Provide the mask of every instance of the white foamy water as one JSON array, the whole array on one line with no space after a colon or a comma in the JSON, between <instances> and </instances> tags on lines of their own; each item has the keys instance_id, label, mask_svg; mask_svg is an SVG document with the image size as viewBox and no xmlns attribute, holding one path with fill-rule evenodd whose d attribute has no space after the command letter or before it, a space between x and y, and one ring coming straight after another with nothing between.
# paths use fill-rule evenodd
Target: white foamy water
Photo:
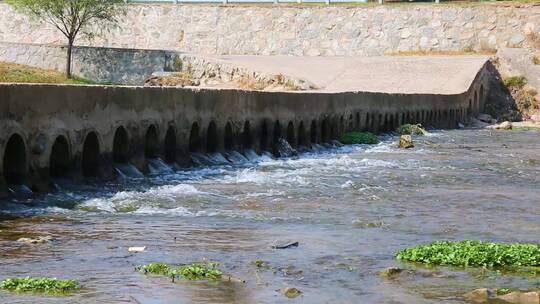
<instances>
[{"instance_id":1,"label":"white foamy water","mask_svg":"<svg viewBox=\"0 0 540 304\"><path fill-rule=\"evenodd\" d=\"M61 191L30 199L21 198L0 206L5 218L0 218L0 278L25 275L71 278L81 281L85 288L67 298L44 297L0 292L0 303L55 303L67 300L74 303L138 302L143 303L281 303L285 301L312 303L395 303L468 303L461 295L476 287L498 288L502 286L526 290L536 288L534 280L492 272L481 276L479 272L443 267L433 269L395 261L395 255L400 249L440 239L478 239L503 242L537 242L540 234L539 184L540 144L537 133L516 131L511 133L474 131L450 131L415 139L416 148L409 150L395 149L397 137L385 137L382 144L341 147L323 146L295 157L276 159L268 155L262 157L248 151L242 154L198 155L202 166L165 173L156 172L144 178L126 178L108 183L71 185L59 183ZM172 282L167 278L145 276L134 271L134 266L151 262L188 263L207 260L216 261L224 272L247 281L241 284L214 282ZM18 237L45 235L55 237L51 243L28 246L17 242ZM394 280L381 279L379 271L395 265L410 269ZM302 297L289 301L278 291L285 286L295 286L302 290ZM283 250L272 249L273 243L298 241L300 246ZM133 246L148 246L144 253L130 254L127 249ZM254 266L256 259L268 262L269 269Z\"/></svg>"}]
</instances>

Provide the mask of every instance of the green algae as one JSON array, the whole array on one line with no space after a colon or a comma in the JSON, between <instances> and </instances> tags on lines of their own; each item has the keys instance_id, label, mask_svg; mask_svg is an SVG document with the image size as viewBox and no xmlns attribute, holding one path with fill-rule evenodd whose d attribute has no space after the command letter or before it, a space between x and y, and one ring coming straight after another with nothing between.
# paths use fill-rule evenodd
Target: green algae
<instances>
[{"instance_id":1,"label":"green algae","mask_svg":"<svg viewBox=\"0 0 540 304\"><path fill-rule=\"evenodd\" d=\"M62 280L54 278L46 278L21 277L17 278L9 278L4 280L0 282L0 289L15 292L28 292L52 294L64 294L72 292L80 288L79 283L73 280Z\"/></svg>"},{"instance_id":2,"label":"green algae","mask_svg":"<svg viewBox=\"0 0 540 304\"><path fill-rule=\"evenodd\" d=\"M217 268L218 264L216 263L197 263L182 265L170 265L165 263L157 262L139 266L135 269L141 273L161 275L170 277L174 280L176 278L182 278L186 280L207 280L211 281L220 279L223 273Z\"/></svg>"},{"instance_id":3,"label":"green algae","mask_svg":"<svg viewBox=\"0 0 540 304\"><path fill-rule=\"evenodd\" d=\"M404 261L417 262L435 265L467 266L478 267L488 267L492 268L496 267L527 266L540 266L540 244L510 244L485 242L474 240L466 240L464 241L436 241L430 244L413 247L402 250L397 253L397 259Z\"/></svg>"}]
</instances>

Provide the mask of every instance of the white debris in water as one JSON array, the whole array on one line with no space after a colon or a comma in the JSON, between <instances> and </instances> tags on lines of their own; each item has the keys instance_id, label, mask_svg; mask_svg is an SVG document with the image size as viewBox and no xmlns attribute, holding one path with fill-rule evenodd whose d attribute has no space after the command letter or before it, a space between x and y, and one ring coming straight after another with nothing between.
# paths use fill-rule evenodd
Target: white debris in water
<instances>
[{"instance_id":1,"label":"white debris in water","mask_svg":"<svg viewBox=\"0 0 540 304\"><path fill-rule=\"evenodd\" d=\"M146 246L141 246L143 247L130 247L128 248L128 252L137 253L144 252L146 250Z\"/></svg>"},{"instance_id":2,"label":"white debris in water","mask_svg":"<svg viewBox=\"0 0 540 304\"><path fill-rule=\"evenodd\" d=\"M340 188L344 189L348 188L352 188L355 185L353 181L349 180L347 181L340 186Z\"/></svg>"}]
</instances>

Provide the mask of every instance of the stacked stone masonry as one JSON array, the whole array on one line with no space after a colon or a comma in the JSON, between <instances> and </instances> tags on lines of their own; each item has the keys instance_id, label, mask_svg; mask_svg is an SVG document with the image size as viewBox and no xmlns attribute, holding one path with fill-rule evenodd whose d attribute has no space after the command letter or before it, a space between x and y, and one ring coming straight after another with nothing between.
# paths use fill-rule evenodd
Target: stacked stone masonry
<instances>
[{"instance_id":1,"label":"stacked stone masonry","mask_svg":"<svg viewBox=\"0 0 540 304\"><path fill-rule=\"evenodd\" d=\"M540 5L535 4L511 5L488 4L470 5L450 4L446 5L420 4L361 7L287 7L227 6L203 4L189 4L179 5L167 4L140 5L134 4L129 6L126 15L118 26L105 30L99 25L100 35L91 40L79 39L79 45L143 49L178 50L190 53L213 54L270 55L306 55L310 56L327 55L381 55L389 53L423 50L461 50L465 49L490 50L506 47L521 47L534 44L540 34ZM30 21L27 17L15 12L6 4L0 4L0 42L13 42L47 44L62 44L66 41L54 28Z\"/></svg>"}]
</instances>

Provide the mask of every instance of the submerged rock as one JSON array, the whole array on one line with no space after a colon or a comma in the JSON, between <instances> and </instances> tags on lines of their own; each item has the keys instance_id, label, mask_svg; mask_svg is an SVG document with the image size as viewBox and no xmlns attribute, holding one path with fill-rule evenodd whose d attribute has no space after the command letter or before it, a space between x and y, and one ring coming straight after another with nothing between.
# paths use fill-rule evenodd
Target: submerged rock
<instances>
[{"instance_id":1,"label":"submerged rock","mask_svg":"<svg viewBox=\"0 0 540 304\"><path fill-rule=\"evenodd\" d=\"M400 274L402 271L403 273L403 269L393 266L395 267L389 267L380 272L380 276L386 278L393 278Z\"/></svg>"},{"instance_id":2,"label":"submerged rock","mask_svg":"<svg viewBox=\"0 0 540 304\"><path fill-rule=\"evenodd\" d=\"M512 129L512 123L508 121L505 121L498 125L498 129L503 129L507 130L508 129Z\"/></svg>"},{"instance_id":3,"label":"submerged rock","mask_svg":"<svg viewBox=\"0 0 540 304\"><path fill-rule=\"evenodd\" d=\"M465 294L464 297L473 302L477 303L481 303L486 302L491 299L495 298L497 295L496 291L492 289L483 288L479 288Z\"/></svg>"},{"instance_id":4,"label":"submerged rock","mask_svg":"<svg viewBox=\"0 0 540 304\"><path fill-rule=\"evenodd\" d=\"M302 293L299 289L292 287L288 287L280 290L280 292L288 298L295 298L301 295Z\"/></svg>"},{"instance_id":5,"label":"submerged rock","mask_svg":"<svg viewBox=\"0 0 540 304\"><path fill-rule=\"evenodd\" d=\"M298 152L284 139L279 137L276 147L278 155L278 156L283 157L288 157L297 156Z\"/></svg>"},{"instance_id":6,"label":"submerged rock","mask_svg":"<svg viewBox=\"0 0 540 304\"><path fill-rule=\"evenodd\" d=\"M299 242L295 241L296 242L285 242L276 244L271 247L274 249L285 249L294 247L298 247L299 246Z\"/></svg>"},{"instance_id":7,"label":"submerged rock","mask_svg":"<svg viewBox=\"0 0 540 304\"><path fill-rule=\"evenodd\" d=\"M50 236L39 236L41 237L33 238L21 238L17 240L17 242L27 244L33 244L31 245L37 244L41 244L49 242L53 240L54 239Z\"/></svg>"},{"instance_id":8,"label":"submerged rock","mask_svg":"<svg viewBox=\"0 0 540 304\"><path fill-rule=\"evenodd\" d=\"M414 146L411 135L401 135L399 141L399 148L403 148L405 149L409 148L413 148Z\"/></svg>"},{"instance_id":9,"label":"submerged rock","mask_svg":"<svg viewBox=\"0 0 540 304\"><path fill-rule=\"evenodd\" d=\"M496 123L496 121L491 115L482 113L478 115L477 118L479 120L486 123Z\"/></svg>"},{"instance_id":10,"label":"submerged rock","mask_svg":"<svg viewBox=\"0 0 540 304\"><path fill-rule=\"evenodd\" d=\"M513 128L513 124L512 123L508 121L507 121L502 122L502 123L489 126L486 128L492 129L496 129L509 130Z\"/></svg>"},{"instance_id":11,"label":"submerged rock","mask_svg":"<svg viewBox=\"0 0 540 304\"><path fill-rule=\"evenodd\" d=\"M540 304L540 291L524 292L514 291L516 292L512 292L505 295L498 296L497 299L510 303L515 304Z\"/></svg>"},{"instance_id":12,"label":"submerged rock","mask_svg":"<svg viewBox=\"0 0 540 304\"><path fill-rule=\"evenodd\" d=\"M499 295L503 289L498 290L485 288L479 288L465 294L464 297L473 302L478 303L484 303L489 302L494 300L498 303L526 304L540 304L540 291L531 291L527 292L515 291L505 294Z\"/></svg>"}]
</instances>

